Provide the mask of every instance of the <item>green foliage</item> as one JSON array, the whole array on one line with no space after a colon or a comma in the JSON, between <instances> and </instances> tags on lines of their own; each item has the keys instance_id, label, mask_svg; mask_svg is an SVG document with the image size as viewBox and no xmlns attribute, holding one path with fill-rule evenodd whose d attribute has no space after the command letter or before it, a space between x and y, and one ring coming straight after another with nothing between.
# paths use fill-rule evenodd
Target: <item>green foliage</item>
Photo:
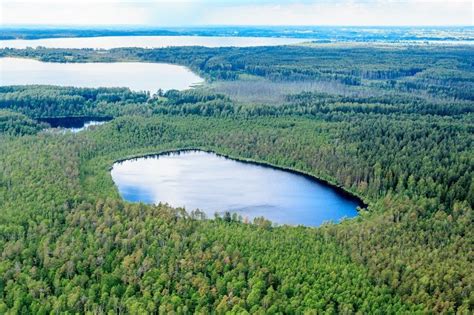
<instances>
[{"instance_id":1,"label":"green foliage","mask_svg":"<svg viewBox=\"0 0 474 315\"><path fill-rule=\"evenodd\" d=\"M28 135L35 134L46 127L47 125L38 122L18 113L2 110L0 110L0 134L6 134L15 136L24 135Z\"/></svg>"},{"instance_id":2,"label":"green foliage","mask_svg":"<svg viewBox=\"0 0 474 315\"><path fill-rule=\"evenodd\" d=\"M249 226L232 220L194 221L183 213L166 207L132 206L120 202L108 172L111 162L118 158L182 147L210 148L222 153L266 161L274 164L301 169L328 170L351 158L332 151L340 123L298 118L215 118L157 116L148 118L135 116L119 118L93 131L74 135L45 135L5 141L1 165L6 171L2 179L3 217L2 248L14 252L3 257L9 275L17 260L28 269L44 270L34 279L45 283L44 302L64 295L64 301L75 301L69 295L85 296L81 302L52 304L48 309L83 311L135 307L137 312L152 311L158 307L166 312L186 306L188 310L240 307L249 311L270 308L281 311L349 308L366 312L384 309L387 313L417 308L448 310L469 308L469 261L456 250L472 237L469 227L472 211L468 205L456 205L439 212L437 199L387 201L370 206L371 216L342 224L318 229L285 227L269 229L264 221ZM259 291L253 289L251 277L238 278L240 273L219 276L226 258L220 255L223 265L217 264L214 255L193 254L194 247L202 250L219 246L215 253L237 253L248 260L238 261L246 268L255 265L269 270L265 273L274 278ZM48 250L59 262L46 266L27 257L48 239ZM160 278L163 288L148 285L140 271L144 262L160 268L147 275L152 284ZM32 281L25 278L24 282L9 280L4 292L11 294ZM177 260L186 265L188 260L205 268L203 280L197 267L173 269ZM194 298L196 282L205 284L212 294ZM108 261L112 269L101 270L93 258L98 254L101 261ZM426 274L430 275L429 289L417 286ZM26 249L25 256L15 255L14 244ZM104 287L102 281L116 278L118 282ZM104 241L108 239L125 243L119 247ZM434 257L432 251L443 245L443 252ZM162 254L146 255L159 247ZM180 243L169 242L175 237L184 238ZM454 275L449 284L444 280L447 274ZM7 305L11 309L16 298L11 297ZM261 305L253 305L259 293ZM155 246L161 234L165 241ZM74 261L67 273L67 261ZM332 161L335 166L325 165L324 161ZM453 264L446 265L447 257L453 260ZM438 227L439 234L434 234L432 227ZM24 298L27 306L33 297ZM354 162L358 150L352 150ZM127 274L135 280L124 280ZM227 287L236 280L236 287ZM132 269L125 272L124 264ZM161 293L154 299L155 290ZM208 273L215 269L217 274Z\"/></svg>"},{"instance_id":3,"label":"green foliage","mask_svg":"<svg viewBox=\"0 0 474 315\"><path fill-rule=\"evenodd\" d=\"M165 62L185 65L210 80L236 80L250 76L278 82L297 82L304 81L337 83L347 87L361 89L372 95L376 92L394 91L418 97L439 98L450 100L474 101L473 55L471 46L370 46L329 44L316 46L281 46L240 48L236 47L215 48L197 47L175 47L159 49L127 48L119 48L103 51L84 49L47 49L43 48L18 50L12 49L0 49L0 56L17 56L35 58L45 61L66 62L105 62L129 60L155 62Z\"/></svg>"},{"instance_id":4,"label":"green foliage","mask_svg":"<svg viewBox=\"0 0 474 315\"><path fill-rule=\"evenodd\" d=\"M100 89L45 86L37 85L39 86L0 86L0 109L4 108L21 112L33 118L54 117L79 116L102 116L109 112L112 105L118 109L122 108L131 103L145 103L149 96L144 93L140 93L132 92L128 89L120 88L98 88Z\"/></svg>"},{"instance_id":5,"label":"green foliage","mask_svg":"<svg viewBox=\"0 0 474 315\"><path fill-rule=\"evenodd\" d=\"M472 64L464 48L403 48L403 55L392 49L370 56L368 48L353 50L317 48L311 56L309 48L210 49L193 47L158 50L120 49L100 55L93 51L37 50L16 51L12 53L61 59L65 53L86 60L93 58L134 58L185 62L215 78L255 74L270 80L298 80L303 74L333 80L349 77L359 78L363 94L305 92L286 96L284 105L236 104L231 98L207 90L169 91L152 97L124 89L83 89L36 86L0 88L0 117L0 313L246 313L437 313L470 313L474 310L472 283L474 179L473 125L471 92ZM274 226L262 217L249 224L230 214L207 221L200 212L189 212L167 206L123 203L108 172L114 160L181 148L198 148L302 171L319 177L360 196L370 204L357 218L318 228ZM43 126L31 118L88 115L117 117L102 126L78 134L38 132ZM450 91L429 88L433 85L450 87ZM370 95L364 92L378 90L384 93ZM412 99L413 88L420 96Z\"/></svg>"}]
</instances>

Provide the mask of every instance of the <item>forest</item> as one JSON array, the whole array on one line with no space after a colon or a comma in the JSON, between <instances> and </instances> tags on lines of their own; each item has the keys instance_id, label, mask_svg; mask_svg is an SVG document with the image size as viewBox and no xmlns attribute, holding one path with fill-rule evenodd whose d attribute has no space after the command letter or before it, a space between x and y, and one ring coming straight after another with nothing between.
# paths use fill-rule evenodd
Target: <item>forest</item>
<instances>
[{"instance_id":1,"label":"forest","mask_svg":"<svg viewBox=\"0 0 474 315\"><path fill-rule=\"evenodd\" d=\"M184 47L157 49L70 50L66 49L1 49L0 56L18 56L58 62L135 61L167 62L185 65L207 78L208 85L185 91L134 92L124 88L84 88L45 86L6 86L0 87L0 313L133 313L168 313L347 314L446 313L471 314L474 310L473 272L474 141L474 56L470 47L454 46L355 47L311 45L305 46L237 48ZM198 148L303 171L330 182L363 199L369 205L356 218L315 228L299 226L276 226L262 217L249 224L229 215L206 218L197 210L123 202L108 172L114 160L184 148ZM115 118L109 122L80 133L52 132L42 118L79 116ZM254 84L268 93L252 99Z\"/></svg>"}]
</instances>

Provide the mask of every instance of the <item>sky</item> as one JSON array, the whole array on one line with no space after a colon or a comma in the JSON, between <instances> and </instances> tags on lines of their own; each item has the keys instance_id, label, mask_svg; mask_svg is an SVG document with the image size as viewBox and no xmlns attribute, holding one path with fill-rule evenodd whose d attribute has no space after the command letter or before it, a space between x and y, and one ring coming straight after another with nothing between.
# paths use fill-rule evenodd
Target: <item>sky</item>
<instances>
[{"instance_id":1,"label":"sky","mask_svg":"<svg viewBox=\"0 0 474 315\"><path fill-rule=\"evenodd\" d=\"M474 26L474 0L299 0L258 0L137 0L0 0L0 25L118 25L155 26L169 27L178 26L253 25L305 25L392 26L457 25Z\"/></svg>"}]
</instances>

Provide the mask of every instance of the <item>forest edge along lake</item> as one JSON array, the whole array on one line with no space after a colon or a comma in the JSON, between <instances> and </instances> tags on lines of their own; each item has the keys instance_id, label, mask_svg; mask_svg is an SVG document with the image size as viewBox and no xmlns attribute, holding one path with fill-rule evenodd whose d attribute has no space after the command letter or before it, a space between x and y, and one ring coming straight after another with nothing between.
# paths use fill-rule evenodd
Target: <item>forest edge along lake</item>
<instances>
[{"instance_id":1,"label":"forest edge along lake","mask_svg":"<svg viewBox=\"0 0 474 315\"><path fill-rule=\"evenodd\" d=\"M185 66L166 63L142 62L74 62L66 63L41 61L29 58L7 57L0 57L0 86L21 85L50 85L95 88L107 87L111 88L120 87L126 87L133 91L147 91L153 94L160 89L165 91L173 89L180 90L188 89L203 83L205 80Z\"/></svg>"},{"instance_id":2,"label":"forest edge along lake","mask_svg":"<svg viewBox=\"0 0 474 315\"><path fill-rule=\"evenodd\" d=\"M110 116L69 116L67 117L45 117L39 118L36 120L49 124L53 128L59 128L69 130L75 133L87 129L91 126L96 126L110 121L114 118Z\"/></svg>"},{"instance_id":3,"label":"forest edge along lake","mask_svg":"<svg viewBox=\"0 0 474 315\"><path fill-rule=\"evenodd\" d=\"M264 217L279 225L295 225L318 226L326 222L338 222L342 219L358 216L357 209L367 207L363 200L339 187L310 174L293 169L285 168L263 162L231 156L197 148L187 148L146 155L129 157L116 161L110 169L112 178L122 198L130 202L159 203L167 203L175 207L183 207L189 212L198 209L204 212L208 218L212 218L216 212L221 215L227 212L236 213L248 222L257 217Z\"/></svg>"},{"instance_id":4,"label":"forest edge along lake","mask_svg":"<svg viewBox=\"0 0 474 315\"><path fill-rule=\"evenodd\" d=\"M245 37L223 36L134 36L110 36L88 37L65 37L34 39L16 39L0 40L0 48L10 48L25 49L29 47L62 48L69 49L67 48L80 49L86 48L93 49L111 49L124 47L131 48L162 48L173 47L194 46L214 48L225 47L249 47L268 46L291 45L300 44L308 40L307 39L279 37Z\"/></svg>"}]
</instances>

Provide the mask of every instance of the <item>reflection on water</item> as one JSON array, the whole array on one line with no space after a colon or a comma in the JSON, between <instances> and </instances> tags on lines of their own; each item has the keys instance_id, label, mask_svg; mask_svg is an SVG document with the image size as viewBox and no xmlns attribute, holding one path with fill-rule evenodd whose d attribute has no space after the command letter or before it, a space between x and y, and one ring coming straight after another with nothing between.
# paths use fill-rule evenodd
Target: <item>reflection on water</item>
<instances>
[{"instance_id":1,"label":"reflection on water","mask_svg":"<svg viewBox=\"0 0 474 315\"><path fill-rule=\"evenodd\" d=\"M109 36L105 37L60 38L56 38L29 40L0 40L0 48L12 48L23 49L29 47L35 48L39 46L49 48L63 48L80 49L84 48L103 49L108 49L124 47L159 48L175 46L194 46L217 47L243 47L264 46L287 45L299 43L306 41L305 39L287 38L244 37L221 37L199 36Z\"/></svg>"},{"instance_id":2,"label":"reflection on water","mask_svg":"<svg viewBox=\"0 0 474 315\"><path fill-rule=\"evenodd\" d=\"M85 87L95 88L100 87L126 87L136 91L149 91L154 94L158 89L167 90L171 89L184 90L204 81L204 80L183 66L159 63L124 62L110 63L58 63L42 62L30 59L18 58L0 58L0 85L4 86L11 85L30 85L34 84Z\"/></svg>"},{"instance_id":3,"label":"reflection on water","mask_svg":"<svg viewBox=\"0 0 474 315\"><path fill-rule=\"evenodd\" d=\"M85 123L84 122L83 126L74 128L69 128L70 131L74 133L80 132L81 131L86 130L93 126L97 126L106 123L106 121L89 121Z\"/></svg>"},{"instance_id":4,"label":"reflection on water","mask_svg":"<svg viewBox=\"0 0 474 315\"><path fill-rule=\"evenodd\" d=\"M256 217L263 216L278 224L317 226L326 221L336 222L345 217L353 217L357 215L356 207L360 204L355 200L341 193L331 187L315 181L305 176L269 167L240 162L210 153L199 151L184 151L179 153L134 159L114 164L112 171L112 177L124 199L135 202L155 203L164 202L176 207L183 206L189 211L199 208L212 218L215 212L231 211L251 220Z\"/></svg>"},{"instance_id":5,"label":"reflection on water","mask_svg":"<svg viewBox=\"0 0 474 315\"><path fill-rule=\"evenodd\" d=\"M101 125L113 119L109 117L54 117L52 118L39 118L40 121L48 123L52 128L61 128L62 130L69 131L75 133L85 130L89 129L90 127L95 126Z\"/></svg>"}]
</instances>

